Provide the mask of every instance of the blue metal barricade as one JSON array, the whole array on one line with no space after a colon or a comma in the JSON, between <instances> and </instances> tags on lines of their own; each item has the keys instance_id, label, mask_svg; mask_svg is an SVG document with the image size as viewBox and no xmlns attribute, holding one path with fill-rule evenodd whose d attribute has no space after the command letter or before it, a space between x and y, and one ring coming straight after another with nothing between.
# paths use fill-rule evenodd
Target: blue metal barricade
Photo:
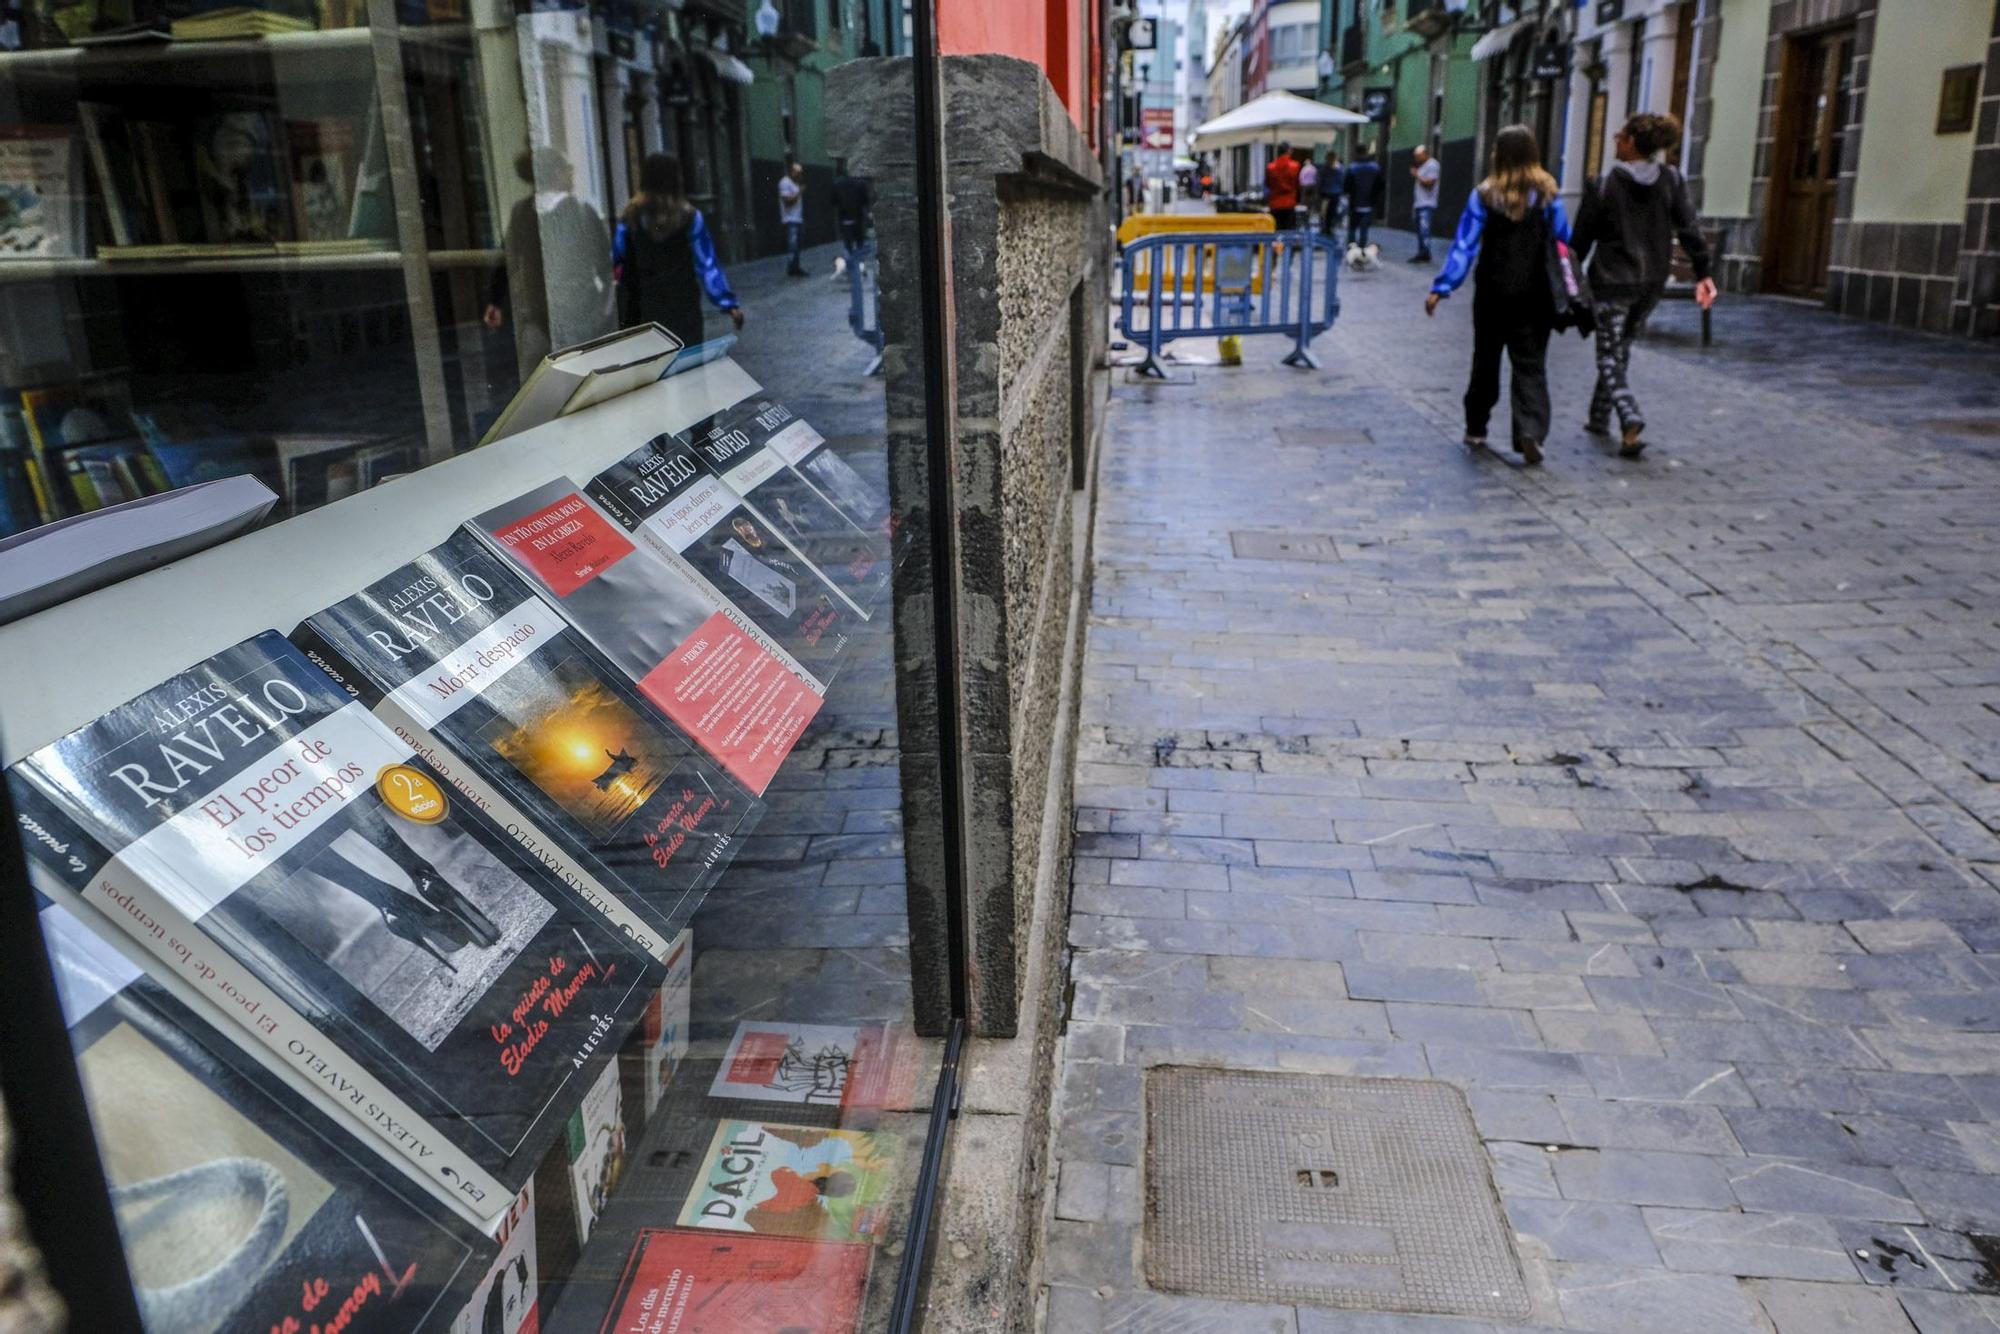
<instances>
[{"instance_id":1,"label":"blue metal barricade","mask_svg":"<svg viewBox=\"0 0 2000 1334\"><path fill-rule=\"evenodd\" d=\"M1319 363L1310 350L1311 340L1331 327L1339 311L1337 284L1340 250L1333 239L1308 230L1277 233L1165 233L1142 237L1123 247L1119 330L1127 341L1145 346L1147 359L1135 369L1142 375L1166 376L1159 363L1162 346L1172 339L1197 336L1291 334L1296 342L1283 364L1317 368Z\"/></svg>"}]
</instances>

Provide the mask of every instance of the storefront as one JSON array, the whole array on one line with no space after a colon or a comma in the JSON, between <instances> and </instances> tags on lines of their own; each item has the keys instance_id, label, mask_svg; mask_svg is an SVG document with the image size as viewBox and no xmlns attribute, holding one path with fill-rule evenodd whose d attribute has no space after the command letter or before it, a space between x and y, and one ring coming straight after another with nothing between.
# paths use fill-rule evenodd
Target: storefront
<instances>
[{"instance_id":1,"label":"storefront","mask_svg":"<svg viewBox=\"0 0 2000 1334\"><path fill-rule=\"evenodd\" d=\"M911 624L925 624L927 670L957 661L951 579L916 619L905 580L947 565L891 445L880 359L900 369L899 421L941 420L944 287L928 271L878 317L872 247L811 251L812 284L748 263L744 32L709 5L609 12L428 0L37 12L0 39L0 522L9 534L85 533L86 560L41 540L41 591L0 582L0 743L18 838L0 841L0 945L17 1000L0 1040L22 1218L78 1331L907 1329L919 1307L966 1004L962 911L957 729L910 754ZM901 97L918 136L905 181L808 181L815 235L890 186L911 200L925 265L942 255L943 141L932 8L800 3L785 18L831 11L869 62L819 81L800 137L839 158L840 96ZM648 321L668 327L568 359L544 356ZM661 171L680 188L633 201ZM906 773L936 784L906 801Z\"/></svg>"}]
</instances>

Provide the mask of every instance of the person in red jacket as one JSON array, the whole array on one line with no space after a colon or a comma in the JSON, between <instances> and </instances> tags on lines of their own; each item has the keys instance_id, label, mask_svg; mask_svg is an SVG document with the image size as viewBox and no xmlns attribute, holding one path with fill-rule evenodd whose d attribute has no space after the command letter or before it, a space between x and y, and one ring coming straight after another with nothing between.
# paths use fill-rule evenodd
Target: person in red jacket
<instances>
[{"instance_id":1,"label":"person in red jacket","mask_svg":"<svg viewBox=\"0 0 2000 1334\"><path fill-rule=\"evenodd\" d=\"M1265 169L1267 205L1279 232L1295 229L1297 208L1299 201L1299 164L1292 156L1289 142L1281 142L1276 147L1276 154Z\"/></svg>"}]
</instances>

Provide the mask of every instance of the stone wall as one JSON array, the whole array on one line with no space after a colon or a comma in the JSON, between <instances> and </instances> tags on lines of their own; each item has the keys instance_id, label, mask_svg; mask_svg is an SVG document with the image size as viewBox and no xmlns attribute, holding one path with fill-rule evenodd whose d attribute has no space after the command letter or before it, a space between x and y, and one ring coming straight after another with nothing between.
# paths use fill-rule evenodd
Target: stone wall
<instances>
[{"instance_id":1,"label":"stone wall","mask_svg":"<svg viewBox=\"0 0 2000 1334\"><path fill-rule=\"evenodd\" d=\"M2000 336L2000 4L1996 4L1992 35L1985 52L1985 67L1975 128L1974 159L1958 253L1950 325L1954 332L1982 337Z\"/></svg>"},{"instance_id":2,"label":"stone wall","mask_svg":"<svg viewBox=\"0 0 2000 1334\"><path fill-rule=\"evenodd\" d=\"M940 725L958 727L967 758L969 1018L977 1035L1010 1036L1020 1027L1029 956L1054 945L1032 938L1037 902L1060 884L1068 853L1066 793L1048 788L1070 772L1066 757L1054 752L1067 730L1059 709L1075 659L1070 610L1077 594L1076 515L1088 499L1086 454L1096 428L1101 377L1083 372L1103 361L1108 238L1099 165L1037 66L1007 56L963 56L946 60L947 180L952 272L956 515L962 718L937 718L929 553L937 519L929 513L923 367L919 356L912 83L906 59L861 60L831 73L829 134L835 149L875 182L892 496L916 545L895 586L899 705L914 977L920 1023L936 1029L950 983L936 748Z\"/></svg>"}]
</instances>

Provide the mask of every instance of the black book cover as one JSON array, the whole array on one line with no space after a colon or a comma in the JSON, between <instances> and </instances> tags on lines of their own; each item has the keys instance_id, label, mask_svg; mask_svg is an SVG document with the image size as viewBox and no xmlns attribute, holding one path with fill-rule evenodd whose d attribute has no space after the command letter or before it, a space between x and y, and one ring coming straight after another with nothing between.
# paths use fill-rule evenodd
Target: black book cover
<instances>
[{"instance_id":1,"label":"black book cover","mask_svg":"<svg viewBox=\"0 0 2000 1334\"><path fill-rule=\"evenodd\" d=\"M761 521L802 554L836 588L855 613L867 619L888 586L892 572L885 506L878 525L864 530L822 495L806 475L791 465L827 453L824 438L786 406L769 399L757 398L745 401L688 431L688 438L709 465ZM823 461L819 471L832 477Z\"/></svg>"},{"instance_id":2,"label":"black book cover","mask_svg":"<svg viewBox=\"0 0 2000 1334\"><path fill-rule=\"evenodd\" d=\"M642 536L661 557L681 564L691 576L702 581L814 677L822 691L837 673L851 633L854 613L837 591L794 547L741 502L699 450L678 434L662 434L597 475L590 484L590 496L627 531Z\"/></svg>"},{"instance_id":3,"label":"black book cover","mask_svg":"<svg viewBox=\"0 0 2000 1334\"><path fill-rule=\"evenodd\" d=\"M762 806L699 751L568 623L553 603L475 536L461 530L445 543L310 619L294 637L327 671L455 782L462 764L476 789L490 788L528 822L500 821L661 962ZM436 754L425 734L442 742L449 754Z\"/></svg>"},{"instance_id":4,"label":"black book cover","mask_svg":"<svg viewBox=\"0 0 2000 1334\"><path fill-rule=\"evenodd\" d=\"M165 969L192 984L240 1042L261 1044L304 1084L410 1158L458 1207L479 1218L504 1210L650 997L651 961L428 766L282 636L268 632L221 652L16 764L25 848L56 871L60 887L134 939Z\"/></svg>"},{"instance_id":5,"label":"black book cover","mask_svg":"<svg viewBox=\"0 0 2000 1334\"><path fill-rule=\"evenodd\" d=\"M338 1328L351 1334L447 1330L494 1247L324 1115L301 1103L281 1081L215 1033L201 1017L68 910L50 903L39 914L148 1334Z\"/></svg>"}]
</instances>

